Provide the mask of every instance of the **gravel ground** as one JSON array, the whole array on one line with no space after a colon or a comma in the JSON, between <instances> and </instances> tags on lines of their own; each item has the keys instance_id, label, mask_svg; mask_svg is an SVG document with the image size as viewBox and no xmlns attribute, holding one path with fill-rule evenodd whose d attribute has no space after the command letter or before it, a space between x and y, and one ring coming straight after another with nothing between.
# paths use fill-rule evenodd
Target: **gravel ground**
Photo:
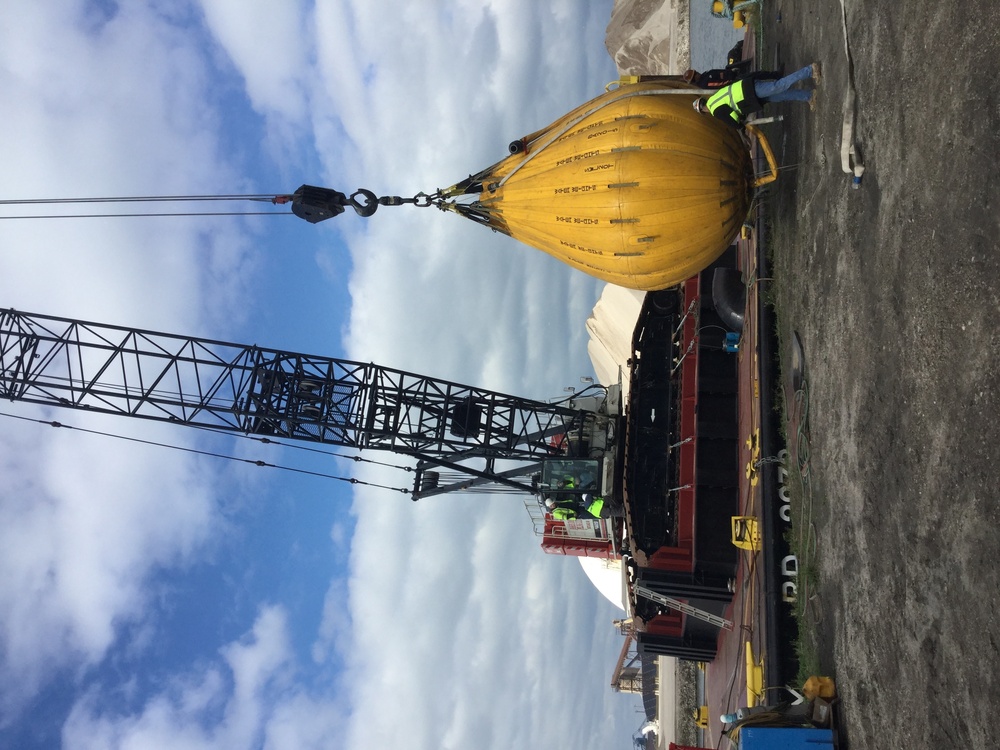
<instances>
[{"instance_id":1,"label":"gravel ground","mask_svg":"<svg viewBox=\"0 0 1000 750\"><path fill-rule=\"evenodd\" d=\"M1000 700L998 595L1000 422L1000 334L1000 208L997 204L997 169L1000 162L1000 91L994 70L1000 47L998 28L984 1L894 4L885 0L845 0L858 106L856 136L868 167L859 191L840 170L841 125L848 74L841 6L837 0L763 0L763 59L772 60L776 49L789 72L818 58L825 71L816 112L794 102L773 108L787 119L768 131L782 163L802 165L784 174L768 199L781 334L798 331L804 346L809 394L812 488L816 513L819 589L810 605L822 666L836 677L842 700L842 729L852 749L895 747L995 747L990 724Z\"/></svg>"},{"instance_id":2,"label":"gravel ground","mask_svg":"<svg viewBox=\"0 0 1000 750\"><path fill-rule=\"evenodd\" d=\"M692 714L698 707L699 703L697 697L697 676L698 668L695 662L677 660L675 669L676 679L676 702L677 706L675 730L675 742L682 745L697 745L698 733Z\"/></svg>"}]
</instances>

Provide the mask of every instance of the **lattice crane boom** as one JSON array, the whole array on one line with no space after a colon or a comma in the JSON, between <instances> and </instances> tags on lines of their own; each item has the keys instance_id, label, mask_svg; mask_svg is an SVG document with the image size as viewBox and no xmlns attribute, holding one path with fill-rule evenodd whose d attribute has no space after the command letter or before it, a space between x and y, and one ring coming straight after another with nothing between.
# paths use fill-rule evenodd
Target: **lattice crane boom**
<instances>
[{"instance_id":1,"label":"lattice crane boom","mask_svg":"<svg viewBox=\"0 0 1000 750\"><path fill-rule=\"evenodd\" d=\"M353 448L383 450L418 458L418 473L438 465L464 471L475 479L465 485L494 481L528 490L530 486L516 482L517 470L498 471L496 460L521 461L529 469L554 452L552 437L585 430L597 415L562 405L526 399L372 364L17 311L0 309L0 398L250 434L270 435ZM471 459L485 459L485 467L477 470L464 464ZM428 495L442 490L423 481ZM421 494L420 477L415 481L415 496Z\"/></svg>"}]
</instances>

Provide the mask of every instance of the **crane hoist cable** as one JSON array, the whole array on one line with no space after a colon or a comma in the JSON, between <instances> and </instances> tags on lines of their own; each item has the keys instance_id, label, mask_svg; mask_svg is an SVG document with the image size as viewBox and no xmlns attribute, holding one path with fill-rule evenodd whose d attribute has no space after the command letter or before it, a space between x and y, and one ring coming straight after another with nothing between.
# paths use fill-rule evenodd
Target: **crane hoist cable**
<instances>
[{"instance_id":1,"label":"crane hoist cable","mask_svg":"<svg viewBox=\"0 0 1000 750\"><path fill-rule=\"evenodd\" d=\"M0 199L0 206L38 206L53 205L58 206L81 205L129 204L250 201L275 203L275 196L262 194L226 194L216 195L117 196L60 198ZM0 215L0 219L54 219L77 218L119 218L165 216L198 216L203 215L218 216L241 215L288 215L281 211L188 211L152 212L80 213Z\"/></svg>"},{"instance_id":2,"label":"crane hoist cable","mask_svg":"<svg viewBox=\"0 0 1000 750\"><path fill-rule=\"evenodd\" d=\"M472 206L449 203L446 199L479 191L481 184L474 175L450 188L429 193L420 192L410 198L395 196L378 196L370 190L360 188L350 195L334 189L304 184L292 193L259 194L125 196L59 198L0 199L0 206L45 206L217 202L249 201L269 203L275 206L290 205L291 214L280 211L158 211L102 213L77 213L0 215L0 219L112 218L174 216L293 215L315 224L343 213L352 207L358 215L367 218L374 214L380 205L395 206L410 204L421 208L433 206L467 215L472 210ZM489 222L485 218L470 216L479 220Z\"/></svg>"},{"instance_id":3,"label":"crane hoist cable","mask_svg":"<svg viewBox=\"0 0 1000 750\"><path fill-rule=\"evenodd\" d=\"M69 429L76 432L90 434L140 444L242 463L250 464L262 468L271 468L324 479L388 490L409 495L412 489L390 486L361 480L354 477L346 477L296 467L270 463L259 459L247 459L211 451L155 441L102 431L79 427L56 421L23 416L0 411L0 417L4 417L59 428Z\"/></svg>"},{"instance_id":4,"label":"crane hoist cable","mask_svg":"<svg viewBox=\"0 0 1000 750\"><path fill-rule=\"evenodd\" d=\"M208 432L257 442L267 445L272 445L289 449L314 453L335 458L340 458L353 461L357 463L364 463L396 469L407 472L413 472L415 467L385 462L354 455L350 455L294 443L284 442L270 438L219 430L203 425L192 425L192 427Z\"/></svg>"}]
</instances>

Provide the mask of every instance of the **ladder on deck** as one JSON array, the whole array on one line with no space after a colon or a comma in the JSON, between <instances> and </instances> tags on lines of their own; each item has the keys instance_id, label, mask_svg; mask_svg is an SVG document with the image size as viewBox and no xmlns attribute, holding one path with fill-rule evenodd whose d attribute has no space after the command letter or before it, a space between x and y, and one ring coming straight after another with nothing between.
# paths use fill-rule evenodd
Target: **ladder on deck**
<instances>
[{"instance_id":1,"label":"ladder on deck","mask_svg":"<svg viewBox=\"0 0 1000 750\"><path fill-rule=\"evenodd\" d=\"M636 585L635 590L636 596L642 596L665 607L679 611L685 614L713 625L721 629L733 630L733 622L724 618L689 605L681 601L653 591L642 585Z\"/></svg>"}]
</instances>

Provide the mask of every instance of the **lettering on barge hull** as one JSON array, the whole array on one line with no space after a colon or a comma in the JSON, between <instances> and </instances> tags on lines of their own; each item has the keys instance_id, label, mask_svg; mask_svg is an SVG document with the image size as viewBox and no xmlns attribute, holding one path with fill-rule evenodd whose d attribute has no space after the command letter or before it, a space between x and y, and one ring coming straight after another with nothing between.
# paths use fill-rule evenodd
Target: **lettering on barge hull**
<instances>
[{"instance_id":1,"label":"lettering on barge hull","mask_svg":"<svg viewBox=\"0 0 1000 750\"><path fill-rule=\"evenodd\" d=\"M783 538L791 528L791 500L789 490L789 473L786 467L789 456L787 449L782 449L778 455L780 462L777 468L778 486L779 516L782 522ZM797 556L789 550L781 559L780 568L782 578L781 587L782 601L795 609L798 593L798 574L799 566Z\"/></svg>"}]
</instances>

